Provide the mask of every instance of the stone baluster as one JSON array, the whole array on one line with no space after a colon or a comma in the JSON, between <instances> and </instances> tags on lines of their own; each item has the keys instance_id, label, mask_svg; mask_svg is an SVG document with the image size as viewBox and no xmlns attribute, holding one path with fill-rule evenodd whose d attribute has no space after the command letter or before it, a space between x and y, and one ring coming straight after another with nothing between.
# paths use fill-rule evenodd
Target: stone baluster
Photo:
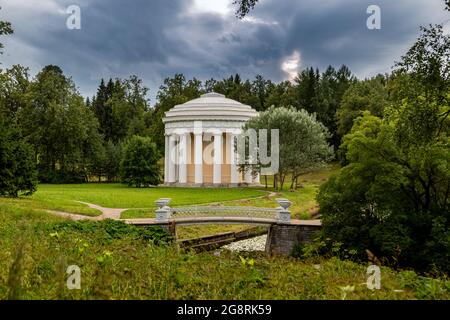
<instances>
[{"instance_id":1,"label":"stone baluster","mask_svg":"<svg viewBox=\"0 0 450 320\"><path fill-rule=\"evenodd\" d=\"M283 198L277 198L276 200L279 205L280 205L277 209L277 220L282 223L290 223L291 217L291 212L287 209L291 206L292 202L287 199Z\"/></svg>"},{"instance_id":2,"label":"stone baluster","mask_svg":"<svg viewBox=\"0 0 450 320\"><path fill-rule=\"evenodd\" d=\"M171 199L172 198L161 198L155 201L155 202L158 207L156 211L156 221L161 222L166 222L170 219L172 210L171 209L168 205Z\"/></svg>"}]
</instances>

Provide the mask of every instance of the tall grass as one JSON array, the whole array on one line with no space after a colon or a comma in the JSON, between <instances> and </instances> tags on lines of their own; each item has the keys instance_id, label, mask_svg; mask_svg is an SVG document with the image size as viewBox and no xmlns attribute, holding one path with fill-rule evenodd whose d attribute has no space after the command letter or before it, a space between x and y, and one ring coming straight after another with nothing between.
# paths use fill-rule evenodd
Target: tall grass
<instances>
[{"instance_id":1,"label":"tall grass","mask_svg":"<svg viewBox=\"0 0 450 320\"><path fill-rule=\"evenodd\" d=\"M341 299L345 291L345 299L450 299L450 282L445 279L432 279L420 277L409 271L399 273L382 267L382 290L369 290L366 286L366 266L336 259L324 259L319 257L303 261L290 257L269 256L263 253L239 254L225 251L218 255L207 253L182 252L168 242L163 232L156 230L151 231L115 222L68 222L44 213L27 211L20 208L0 208L0 299ZM81 270L81 290L69 290L66 285L68 265L78 265Z\"/></svg>"}]
</instances>

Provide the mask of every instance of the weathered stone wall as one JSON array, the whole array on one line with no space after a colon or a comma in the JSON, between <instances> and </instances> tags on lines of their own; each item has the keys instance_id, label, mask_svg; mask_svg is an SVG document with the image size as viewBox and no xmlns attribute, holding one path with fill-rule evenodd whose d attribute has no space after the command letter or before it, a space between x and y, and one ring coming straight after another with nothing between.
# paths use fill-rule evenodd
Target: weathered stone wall
<instances>
[{"instance_id":1,"label":"weathered stone wall","mask_svg":"<svg viewBox=\"0 0 450 320\"><path fill-rule=\"evenodd\" d=\"M266 252L279 254L286 255L290 255L292 251L296 244L303 244L312 243L314 235L319 229L320 231L321 226L311 225L299 225L279 224L275 224L270 227L268 234L266 245Z\"/></svg>"},{"instance_id":2,"label":"weathered stone wall","mask_svg":"<svg viewBox=\"0 0 450 320\"><path fill-rule=\"evenodd\" d=\"M176 226L175 222L171 221L172 222L165 223L161 223L160 226L166 230L173 238L175 240L177 239Z\"/></svg>"}]
</instances>

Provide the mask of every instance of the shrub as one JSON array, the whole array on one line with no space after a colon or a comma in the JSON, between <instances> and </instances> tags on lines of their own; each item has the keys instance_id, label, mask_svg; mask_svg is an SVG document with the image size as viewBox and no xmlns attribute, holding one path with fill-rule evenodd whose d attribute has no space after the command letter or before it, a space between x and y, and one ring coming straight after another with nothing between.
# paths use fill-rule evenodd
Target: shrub
<instances>
[{"instance_id":1,"label":"shrub","mask_svg":"<svg viewBox=\"0 0 450 320\"><path fill-rule=\"evenodd\" d=\"M138 187L156 185L160 183L160 171L158 163L159 155L155 142L154 144L151 139L147 137L133 136L126 145L124 149L124 155L121 164L121 176L122 182L131 185Z\"/></svg>"},{"instance_id":2,"label":"shrub","mask_svg":"<svg viewBox=\"0 0 450 320\"><path fill-rule=\"evenodd\" d=\"M49 225L47 232L51 233L55 232L62 233L89 233L105 240L120 239L127 237L131 237L137 240L150 241L156 244L161 244L170 242L172 237L165 229L159 226L143 227L139 227L127 224L121 221L107 219L102 221L65 221L60 223Z\"/></svg>"},{"instance_id":3,"label":"shrub","mask_svg":"<svg viewBox=\"0 0 450 320\"><path fill-rule=\"evenodd\" d=\"M36 165L31 146L23 139L19 130L4 120L0 118L0 195L4 195L17 197L20 191L26 194L31 194L36 190L37 180L37 176Z\"/></svg>"}]
</instances>

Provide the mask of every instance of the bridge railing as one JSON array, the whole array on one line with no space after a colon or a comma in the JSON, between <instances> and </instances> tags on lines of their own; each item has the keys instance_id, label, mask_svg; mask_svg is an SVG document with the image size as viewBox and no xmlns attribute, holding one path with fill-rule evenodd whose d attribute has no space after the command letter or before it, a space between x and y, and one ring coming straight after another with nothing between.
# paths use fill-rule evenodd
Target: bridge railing
<instances>
[{"instance_id":1,"label":"bridge railing","mask_svg":"<svg viewBox=\"0 0 450 320\"><path fill-rule=\"evenodd\" d=\"M291 214L288 209L291 204L289 200L282 198L277 198L276 200L280 207L275 208L244 206L227 206L199 205L179 207L169 207L168 205L172 199L168 198L162 198L155 201L158 207L156 211L156 220L163 222L173 219L191 217L249 217L273 219L282 222L289 222L291 218Z\"/></svg>"}]
</instances>

